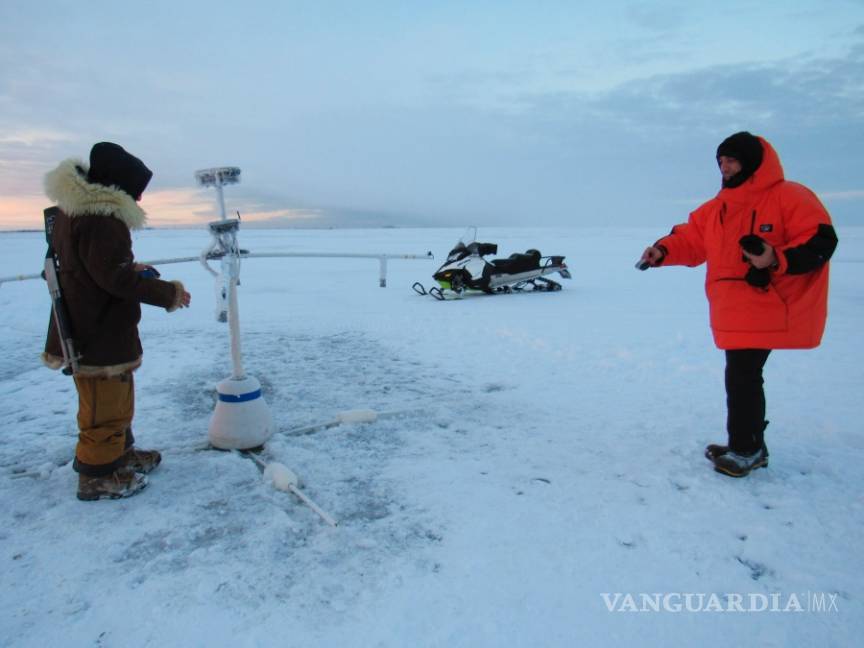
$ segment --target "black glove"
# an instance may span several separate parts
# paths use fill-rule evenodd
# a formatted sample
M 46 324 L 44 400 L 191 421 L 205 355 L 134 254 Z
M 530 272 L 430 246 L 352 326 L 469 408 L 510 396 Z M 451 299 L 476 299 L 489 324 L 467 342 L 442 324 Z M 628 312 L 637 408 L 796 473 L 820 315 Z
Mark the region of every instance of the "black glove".
M 751 234 L 740 237 L 739 241 L 739 245 L 750 254 L 758 256 L 764 252 L 764 239 L 754 234 Z
M 751 265 L 745 277 L 746 282 L 750 285 L 759 288 L 767 288 L 771 281 L 771 277 L 770 270 L 767 268 L 759 269 Z
M 759 269 L 751 265 L 745 277 L 746 282 L 750 285 L 759 288 L 766 288 L 770 283 L 771 279 L 770 272 L 768 268 Z M 741 237 L 739 240 L 739 245 L 750 254 L 759 256 L 765 252 L 764 239 L 754 234 L 750 234 Z M 742 260 L 749 263 L 749 259 L 742 255 Z

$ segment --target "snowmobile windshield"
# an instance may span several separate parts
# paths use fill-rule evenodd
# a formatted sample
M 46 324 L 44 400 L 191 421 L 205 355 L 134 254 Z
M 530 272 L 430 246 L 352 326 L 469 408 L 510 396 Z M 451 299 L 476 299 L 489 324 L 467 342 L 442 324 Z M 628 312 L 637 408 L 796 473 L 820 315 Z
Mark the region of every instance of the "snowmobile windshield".
M 477 240 L 477 228 L 474 226 L 469 226 L 460 238 L 458 242 L 462 244 L 467 247 L 471 244 Z
M 451 263 L 458 261 L 472 254 L 477 254 L 470 247 L 475 243 L 477 228 L 472 226 L 467 228 L 459 239 L 457 243 L 451 250 L 448 255 L 445 265 Z
M 461 241 L 449 252 L 446 262 L 446 264 L 452 263 L 460 260 L 470 255 L 471 252 L 467 246 Z
M 473 226 L 467 228 L 458 242 L 448 255 L 447 262 L 450 263 L 460 260 L 468 256 L 478 256 L 482 257 L 489 254 L 497 254 L 497 244 L 487 243 L 482 243 L 477 240 L 477 228 Z
M 473 242 L 467 245 L 460 241 L 450 252 L 448 255 L 446 263 L 452 263 L 470 256 L 475 256 L 482 257 L 489 254 L 493 254 L 497 253 L 497 244 Z

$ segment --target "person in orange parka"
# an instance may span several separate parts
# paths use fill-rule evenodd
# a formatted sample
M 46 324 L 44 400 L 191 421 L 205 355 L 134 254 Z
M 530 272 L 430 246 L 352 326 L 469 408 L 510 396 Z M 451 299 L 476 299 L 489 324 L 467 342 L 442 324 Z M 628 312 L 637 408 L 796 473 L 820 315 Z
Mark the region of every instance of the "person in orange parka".
M 820 345 L 827 316 L 829 261 L 837 245 L 837 237 L 826 209 L 812 191 L 800 184 L 785 180 L 778 154 L 764 138 L 740 131 L 720 143 L 716 156 L 722 177 L 722 188 L 716 196 L 692 212 L 687 223 L 679 225 L 644 251 L 639 265 L 642 269 L 664 265 L 696 266 L 707 263 L 705 288 L 710 307 L 710 322 L 716 346 L 726 352 L 727 431 L 728 445 L 709 445 L 705 452 L 718 472 L 735 477 L 745 477 L 752 469 L 768 466 L 768 451 L 764 442 L 765 410 L 762 370 L 772 349 L 808 349 Z

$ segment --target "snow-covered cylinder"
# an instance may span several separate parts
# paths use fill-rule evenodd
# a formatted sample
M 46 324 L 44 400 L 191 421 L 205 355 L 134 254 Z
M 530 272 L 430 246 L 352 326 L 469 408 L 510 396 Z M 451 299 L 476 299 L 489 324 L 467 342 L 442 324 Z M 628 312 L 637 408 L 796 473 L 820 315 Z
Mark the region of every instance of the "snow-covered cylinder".
M 264 481 L 271 483 L 276 489 L 283 491 L 290 491 L 294 488 L 298 488 L 301 486 L 299 477 L 290 469 L 282 463 L 272 462 L 265 466 L 263 474 Z
M 210 422 L 208 433 L 210 442 L 215 448 L 244 450 L 261 446 L 272 436 L 274 427 L 270 411 L 263 397 L 259 381 L 250 375 L 240 379 L 228 378 L 217 384 L 218 400 Z

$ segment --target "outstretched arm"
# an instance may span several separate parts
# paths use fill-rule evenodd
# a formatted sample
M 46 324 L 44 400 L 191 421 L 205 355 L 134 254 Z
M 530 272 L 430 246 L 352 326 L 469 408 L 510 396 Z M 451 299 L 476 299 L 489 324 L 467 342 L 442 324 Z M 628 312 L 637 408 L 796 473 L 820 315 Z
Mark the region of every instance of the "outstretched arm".
M 652 245 L 646 248 L 637 267 L 644 269 L 651 267 L 657 267 L 663 264 L 695 266 L 705 262 L 707 254 L 705 248 L 703 234 L 703 223 L 705 205 L 690 215 L 688 222 L 674 226 L 670 234 L 660 239 Z

